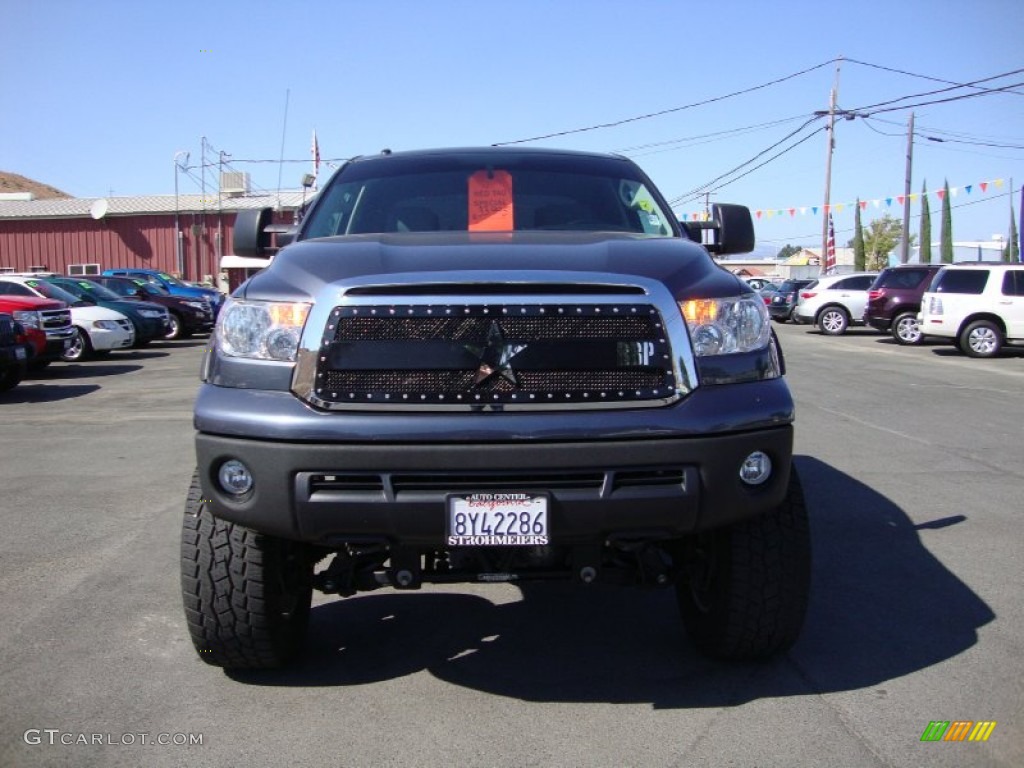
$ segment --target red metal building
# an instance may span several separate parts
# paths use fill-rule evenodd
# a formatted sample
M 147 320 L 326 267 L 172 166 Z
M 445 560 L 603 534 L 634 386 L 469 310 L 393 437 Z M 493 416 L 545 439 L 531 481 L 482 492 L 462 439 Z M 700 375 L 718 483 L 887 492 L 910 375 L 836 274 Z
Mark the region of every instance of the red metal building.
M 115 267 L 134 267 L 158 269 L 194 282 L 217 282 L 222 256 L 233 254 L 233 227 L 238 210 L 269 207 L 275 209 L 275 222 L 288 224 L 308 194 L 301 190 L 273 194 L 232 196 L 172 195 L 91 199 L 69 198 L 29 200 L 0 196 L 0 272 L 50 271 L 65 274 L 92 273 Z

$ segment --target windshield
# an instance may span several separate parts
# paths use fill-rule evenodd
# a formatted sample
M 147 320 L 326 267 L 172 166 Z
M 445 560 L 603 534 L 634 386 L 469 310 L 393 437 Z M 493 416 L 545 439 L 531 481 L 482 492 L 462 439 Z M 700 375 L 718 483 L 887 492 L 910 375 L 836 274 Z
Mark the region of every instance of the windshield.
M 69 305 L 73 305 L 79 303 L 79 298 L 57 286 L 41 280 L 27 280 L 26 284 L 47 298 L 62 301 Z
M 134 279 L 132 281 L 137 289 L 150 296 L 171 296 L 170 291 L 162 284 L 150 282 L 140 279 Z M 125 291 L 132 290 L 126 286 Z
M 336 177 L 308 218 L 302 235 L 307 238 L 370 233 L 444 231 L 497 232 L 536 230 L 613 231 L 672 237 L 673 233 L 669 211 L 661 207 L 643 179 L 628 176 L 634 166 L 626 163 L 597 163 L 559 158 L 489 157 L 467 156 L 432 158 L 430 162 L 379 162 L 357 163 Z
M 163 283 L 181 287 L 186 287 L 190 288 L 194 287 L 168 274 L 162 272 L 157 275 Z
M 85 280 L 62 280 L 58 285 L 76 296 L 94 301 L 121 301 L 122 297 L 106 288 L 98 284 Z

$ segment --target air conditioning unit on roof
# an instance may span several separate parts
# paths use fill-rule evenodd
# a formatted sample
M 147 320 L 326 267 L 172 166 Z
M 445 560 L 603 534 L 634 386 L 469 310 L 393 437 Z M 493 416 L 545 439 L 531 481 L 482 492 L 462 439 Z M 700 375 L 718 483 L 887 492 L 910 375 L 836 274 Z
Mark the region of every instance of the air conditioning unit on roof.
M 248 173 L 244 172 L 224 172 L 220 174 L 220 190 L 223 195 L 234 196 L 248 195 L 250 191 L 250 177 Z

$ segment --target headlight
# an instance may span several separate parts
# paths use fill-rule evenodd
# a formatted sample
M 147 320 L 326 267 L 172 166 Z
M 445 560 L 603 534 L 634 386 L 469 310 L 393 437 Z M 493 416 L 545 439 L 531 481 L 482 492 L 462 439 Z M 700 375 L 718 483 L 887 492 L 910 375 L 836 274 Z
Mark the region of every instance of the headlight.
M 39 329 L 40 327 L 40 322 L 38 312 L 31 310 L 14 310 L 13 315 L 14 319 L 26 328 Z
M 201 301 L 186 301 L 184 305 L 200 310 L 207 311 L 209 305 L 205 302 Z
M 294 361 L 303 326 L 311 306 L 306 303 L 267 302 L 229 299 L 221 310 L 218 320 L 216 334 L 221 351 L 227 356 L 271 360 Z
M 769 315 L 761 298 L 754 295 L 714 299 L 694 299 L 679 302 L 679 307 L 686 322 L 696 356 L 707 356 L 756 351 L 763 348 L 769 343 L 771 332 Z
M 106 320 L 97 320 L 92 323 L 93 328 L 110 331 L 114 331 L 119 330 L 120 327 L 116 321 Z

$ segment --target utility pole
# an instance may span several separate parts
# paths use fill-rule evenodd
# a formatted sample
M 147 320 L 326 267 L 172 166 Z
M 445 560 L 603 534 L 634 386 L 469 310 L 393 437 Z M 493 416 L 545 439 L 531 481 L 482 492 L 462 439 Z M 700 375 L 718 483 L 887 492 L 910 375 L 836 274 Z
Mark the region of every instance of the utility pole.
M 179 277 L 184 277 L 184 262 L 182 236 L 182 232 L 180 226 L 180 214 L 178 174 L 182 167 L 179 157 L 184 156 L 184 162 L 187 166 L 189 155 L 188 151 L 179 151 L 175 153 L 173 160 L 175 171 L 174 184 L 175 194 L 174 237 L 175 243 L 176 265 Z
M 914 136 L 914 112 L 912 111 L 909 116 L 906 158 L 903 217 L 903 229 L 900 258 L 900 263 L 905 264 L 909 262 L 910 227 L 910 218 L 912 171 L 912 163 Z
M 223 241 L 224 237 L 223 224 L 223 200 L 222 193 L 225 157 L 230 157 L 229 154 L 223 151 L 219 151 L 218 158 L 218 223 L 216 257 L 216 262 L 214 265 L 214 271 L 215 279 L 220 270 L 220 261 L 224 254 L 224 250 Z
M 830 93 L 829 121 L 827 131 L 827 145 L 826 174 L 824 194 L 822 231 L 820 264 L 819 269 L 820 274 L 824 274 L 826 268 L 829 226 L 830 199 L 832 157 L 835 145 L 834 136 L 835 117 L 840 70 L 842 59 L 841 55 L 836 62 L 835 84 Z
M 704 193 L 705 201 L 704 210 L 705 218 L 710 221 L 710 196 L 717 193 L 706 191 Z M 1011 188 L 1012 190 L 1012 183 Z
M 205 253 L 206 221 L 205 217 L 207 196 L 206 191 L 206 182 L 205 178 L 207 165 L 206 160 L 206 151 L 207 141 L 205 136 L 201 136 L 201 191 L 202 195 L 201 200 L 201 212 L 198 239 L 198 254 L 197 273 L 193 279 L 201 282 L 205 263 Z
M 1022 185 L 1021 195 L 1020 216 L 1018 219 L 1018 262 L 1024 263 L 1024 234 L 1021 233 L 1024 232 L 1024 185 Z M 1013 188 L 1011 182 L 1011 209 L 1012 207 L 1012 198 Z

